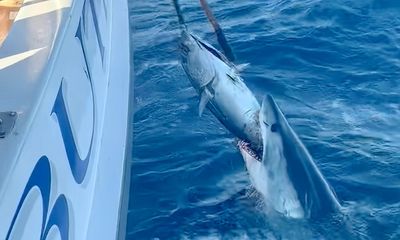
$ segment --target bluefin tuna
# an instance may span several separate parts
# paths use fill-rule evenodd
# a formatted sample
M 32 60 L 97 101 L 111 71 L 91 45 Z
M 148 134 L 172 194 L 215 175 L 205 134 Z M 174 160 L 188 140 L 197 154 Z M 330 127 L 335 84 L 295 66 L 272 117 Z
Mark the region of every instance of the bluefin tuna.
M 236 66 L 231 62 L 221 53 L 213 47 L 185 29 L 186 30 L 182 30 L 180 46 L 182 61 L 182 65 L 192 85 L 196 90 L 200 97 L 199 106 L 199 115 L 201 116 L 206 107 L 214 114 L 225 127 L 237 137 L 250 143 L 254 149 L 259 149 L 262 145 L 258 118 L 260 107 L 259 103 L 253 94 L 243 81 Z

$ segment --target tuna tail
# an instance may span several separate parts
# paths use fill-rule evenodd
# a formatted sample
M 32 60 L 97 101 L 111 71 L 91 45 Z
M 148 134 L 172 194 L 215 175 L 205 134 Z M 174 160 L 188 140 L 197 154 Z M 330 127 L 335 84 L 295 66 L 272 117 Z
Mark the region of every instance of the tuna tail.
M 222 30 L 213 14 L 206 1 L 207 0 L 200 0 L 200 3 L 203 9 L 204 10 L 209 21 L 213 27 L 217 37 L 218 42 L 223 50 L 225 54 L 225 55 L 232 63 L 235 59 L 235 58 L 232 50 L 228 43 Z
M 187 29 L 187 27 L 182 14 L 181 11 L 180 6 L 178 2 L 178 0 L 173 0 L 173 2 L 178 18 L 179 25 L 184 27 L 184 29 Z

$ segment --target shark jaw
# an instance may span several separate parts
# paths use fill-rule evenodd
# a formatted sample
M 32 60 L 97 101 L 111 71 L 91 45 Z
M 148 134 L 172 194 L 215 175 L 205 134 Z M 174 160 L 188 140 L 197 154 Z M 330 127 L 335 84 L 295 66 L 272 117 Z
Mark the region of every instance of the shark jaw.
M 280 164 L 269 166 L 265 165 L 259 154 L 251 148 L 249 143 L 239 140 L 238 142 L 238 146 L 246 165 L 247 170 L 249 174 L 252 185 L 263 197 L 263 199 L 268 208 L 273 209 L 286 217 L 296 219 L 300 219 L 304 218 L 304 211 L 290 182 L 287 176 L 286 170 L 286 166 Z

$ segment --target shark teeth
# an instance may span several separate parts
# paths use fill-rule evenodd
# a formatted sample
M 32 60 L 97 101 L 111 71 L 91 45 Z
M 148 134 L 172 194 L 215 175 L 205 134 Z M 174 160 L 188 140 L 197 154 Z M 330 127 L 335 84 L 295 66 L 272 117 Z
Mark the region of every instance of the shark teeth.
M 242 140 L 239 140 L 238 143 L 238 147 L 244 150 L 252 157 L 258 161 L 262 161 L 260 157 L 258 155 L 251 147 L 249 143 Z

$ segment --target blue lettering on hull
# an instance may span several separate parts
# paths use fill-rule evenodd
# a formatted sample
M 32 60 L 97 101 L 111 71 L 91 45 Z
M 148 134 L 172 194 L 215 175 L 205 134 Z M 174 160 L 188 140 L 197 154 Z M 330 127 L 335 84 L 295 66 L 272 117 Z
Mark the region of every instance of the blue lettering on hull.
M 63 96 L 63 92 L 62 88 L 63 84 L 61 84 L 52 112 L 57 116 L 58 121 L 64 144 L 71 171 L 75 180 L 78 184 L 82 183 L 86 175 L 87 170 L 91 151 L 92 139 L 91 141 L 89 151 L 85 159 L 81 159 L 77 150 L 76 142 L 74 140 L 71 125 L 68 117 L 64 100 Z M 92 137 L 93 140 L 93 134 Z
M 10 239 L 10 236 L 14 227 L 16 220 L 25 201 L 30 191 L 36 186 L 39 190 L 41 195 L 43 208 L 42 217 L 41 232 L 40 239 L 46 239 L 49 232 L 52 226 L 56 226 L 59 229 L 62 240 L 67 240 L 69 235 L 68 228 L 69 230 L 69 222 L 68 205 L 65 197 L 62 193 L 56 201 L 51 211 L 50 215 L 48 219 L 46 219 L 49 207 L 50 192 L 51 186 L 51 177 L 50 162 L 46 156 L 42 156 L 36 164 L 28 181 L 18 204 L 17 209 L 14 215 L 9 229 L 7 233 L 6 240 Z
M 6 240 L 10 239 L 13 230 L 17 219 L 23 205 L 28 195 L 34 187 L 39 189 L 43 207 L 40 239 L 46 239 L 53 225 L 58 228 L 62 240 L 69 240 L 69 210 L 67 197 L 63 194 L 58 195 L 48 217 L 52 180 L 51 175 L 51 164 L 47 156 L 42 156 L 37 162 L 31 174 L 18 203 L 17 208 L 14 214 L 6 236 Z M 70 120 L 67 111 L 63 93 L 63 80 L 62 80 L 50 115 L 54 114 L 57 118 L 71 172 L 76 183 L 81 184 L 84 180 L 87 173 L 92 147 L 95 125 L 93 121 L 93 130 L 89 150 L 87 155 L 83 160 L 79 155 L 73 134 Z M 95 28 L 98 46 L 100 50 L 102 64 L 105 49 L 100 31 L 98 19 L 96 12 L 94 0 L 87 0 L 85 3 L 79 24 L 75 36 L 80 42 L 85 64 L 85 72 L 90 82 L 92 91 L 93 103 L 93 119 L 95 122 L 95 109 L 93 87 L 91 74 L 85 49 L 85 41 L 83 37 L 87 26 L 85 22 L 86 7 L 88 7 L 92 13 L 94 26 Z M 102 5 L 105 6 L 104 0 Z

